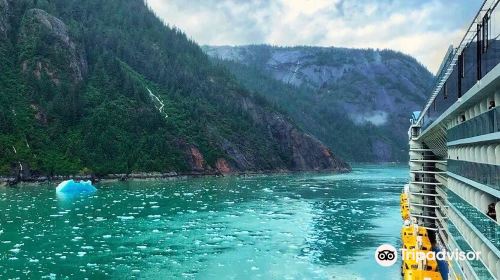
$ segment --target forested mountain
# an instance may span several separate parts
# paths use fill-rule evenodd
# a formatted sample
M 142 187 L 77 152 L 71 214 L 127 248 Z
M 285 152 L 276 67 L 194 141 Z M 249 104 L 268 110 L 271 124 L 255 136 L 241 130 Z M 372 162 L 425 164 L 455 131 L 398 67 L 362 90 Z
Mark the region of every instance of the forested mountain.
M 249 92 L 224 68 L 211 62 L 198 46 L 179 30 L 167 26 L 156 17 L 141 0 L 0 0 L 0 174 L 14 174 L 20 169 L 37 174 L 102 174 L 159 171 L 214 172 L 273 170 L 349 170 L 349 165 L 335 157 L 325 145 L 299 129 L 260 96 Z
M 423 107 L 433 81 L 433 75 L 413 58 L 397 52 L 386 50 L 308 47 L 275 47 L 264 45 L 253 45 L 236 47 L 224 46 L 218 47 L 204 46 L 205 52 L 231 71 L 248 89 L 262 96 L 289 114 L 297 124 L 333 149 L 335 153 L 350 161 L 365 162 L 396 161 L 404 161 L 408 158 L 407 143 L 408 120 L 412 111 L 419 110 Z

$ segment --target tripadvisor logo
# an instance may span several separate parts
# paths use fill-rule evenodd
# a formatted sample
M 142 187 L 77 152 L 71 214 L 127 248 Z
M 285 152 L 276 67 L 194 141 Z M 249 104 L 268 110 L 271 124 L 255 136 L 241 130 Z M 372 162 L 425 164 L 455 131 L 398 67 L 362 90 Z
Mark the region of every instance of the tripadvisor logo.
M 417 251 L 413 250 L 401 249 L 402 253 L 402 259 L 405 260 L 419 261 L 424 260 L 440 260 L 438 261 L 455 260 L 461 261 L 468 260 L 468 261 L 475 260 L 479 260 L 480 252 L 476 252 L 472 251 L 464 252 L 457 249 L 453 251 L 448 251 L 444 249 L 440 251 L 436 252 L 432 251 Z
M 424 260 L 436 260 L 440 261 L 455 260 L 461 261 L 468 260 L 479 260 L 480 252 L 468 251 L 470 252 L 464 252 L 457 249 L 453 251 L 448 251 L 444 249 L 438 252 L 430 251 L 409 250 L 405 249 L 400 249 L 403 262 L 404 261 L 416 261 L 418 262 Z M 386 267 L 392 266 L 397 262 L 398 256 L 398 250 L 390 244 L 381 244 L 375 251 L 374 257 L 376 262 L 380 265 Z
M 375 252 L 375 256 L 374 256 L 377 263 L 382 266 L 387 267 L 394 265 L 396 262 L 398 257 L 398 253 L 396 249 L 396 248 L 389 244 L 382 244 L 377 248 Z

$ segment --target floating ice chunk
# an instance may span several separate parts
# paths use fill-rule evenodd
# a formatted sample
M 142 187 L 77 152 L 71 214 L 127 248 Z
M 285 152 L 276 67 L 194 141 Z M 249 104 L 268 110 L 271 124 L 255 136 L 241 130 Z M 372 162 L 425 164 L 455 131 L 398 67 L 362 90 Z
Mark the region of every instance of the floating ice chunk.
M 56 192 L 61 193 L 88 193 L 95 192 L 96 188 L 94 187 L 90 181 L 84 181 L 76 182 L 73 180 L 67 180 L 62 182 L 57 186 L 56 191 Z
M 136 218 L 133 216 L 117 216 L 118 219 L 125 220 L 131 220 Z
M 160 215 L 149 215 L 146 217 L 151 218 L 159 218 L 162 216 Z

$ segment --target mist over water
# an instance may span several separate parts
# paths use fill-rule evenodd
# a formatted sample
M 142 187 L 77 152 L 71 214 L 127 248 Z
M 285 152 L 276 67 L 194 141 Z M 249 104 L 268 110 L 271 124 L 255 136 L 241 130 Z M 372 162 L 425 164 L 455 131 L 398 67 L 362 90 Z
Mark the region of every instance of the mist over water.
M 398 246 L 401 221 L 399 214 L 399 194 L 408 174 L 406 167 L 390 165 L 359 165 L 349 174 L 306 173 L 287 175 L 268 175 L 244 177 L 205 178 L 168 181 L 145 181 L 104 183 L 97 186 L 98 191 L 91 196 L 57 197 L 54 185 L 27 186 L 0 189 L 0 278 L 92 279 L 303 279 L 396 279 L 399 275 L 399 264 L 386 268 L 378 266 L 373 258 L 375 248 L 385 242 Z

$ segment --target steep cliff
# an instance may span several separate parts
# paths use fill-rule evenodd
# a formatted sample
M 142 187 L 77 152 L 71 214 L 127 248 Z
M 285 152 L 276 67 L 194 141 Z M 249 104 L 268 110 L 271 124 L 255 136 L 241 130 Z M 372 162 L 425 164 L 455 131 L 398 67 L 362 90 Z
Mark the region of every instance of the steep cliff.
M 222 67 L 213 64 L 197 45 L 178 30 L 167 27 L 140 0 L 84 1 L 71 0 L 39 1 L 24 0 L 14 1 L 0 0 L 0 36 L 5 35 L 0 60 L 6 62 L 1 65 L 0 80 L 0 174 L 48 175 L 55 174 L 98 174 L 144 172 L 168 172 L 225 173 L 250 171 L 317 170 L 348 171 L 350 166 L 336 157 L 326 146 L 294 125 L 284 113 L 278 113 L 273 105 L 245 89 Z
M 17 44 L 20 51 L 20 59 L 22 71 L 29 76 L 34 75 L 37 80 L 45 79 L 49 79 L 54 85 L 59 86 L 61 81 L 65 81 L 72 86 L 82 82 L 87 72 L 87 63 L 82 49 L 76 45 L 70 36 L 68 28 L 61 20 L 40 9 L 30 9 L 25 12 L 22 21 L 18 42 Z
M 247 88 L 265 98 L 288 113 L 297 124 L 333 149 L 344 158 L 353 161 L 404 161 L 407 156 L 407 137 L 408 117 L 411 112 L 422 107 L 434 77 L 421 64 L 409 56 L 389 50 L 369 50 L 338 48 L 300 47 L 274 47 L 262 45 L 236 47 L 204 47 L 205 52 L 229 69 Z

